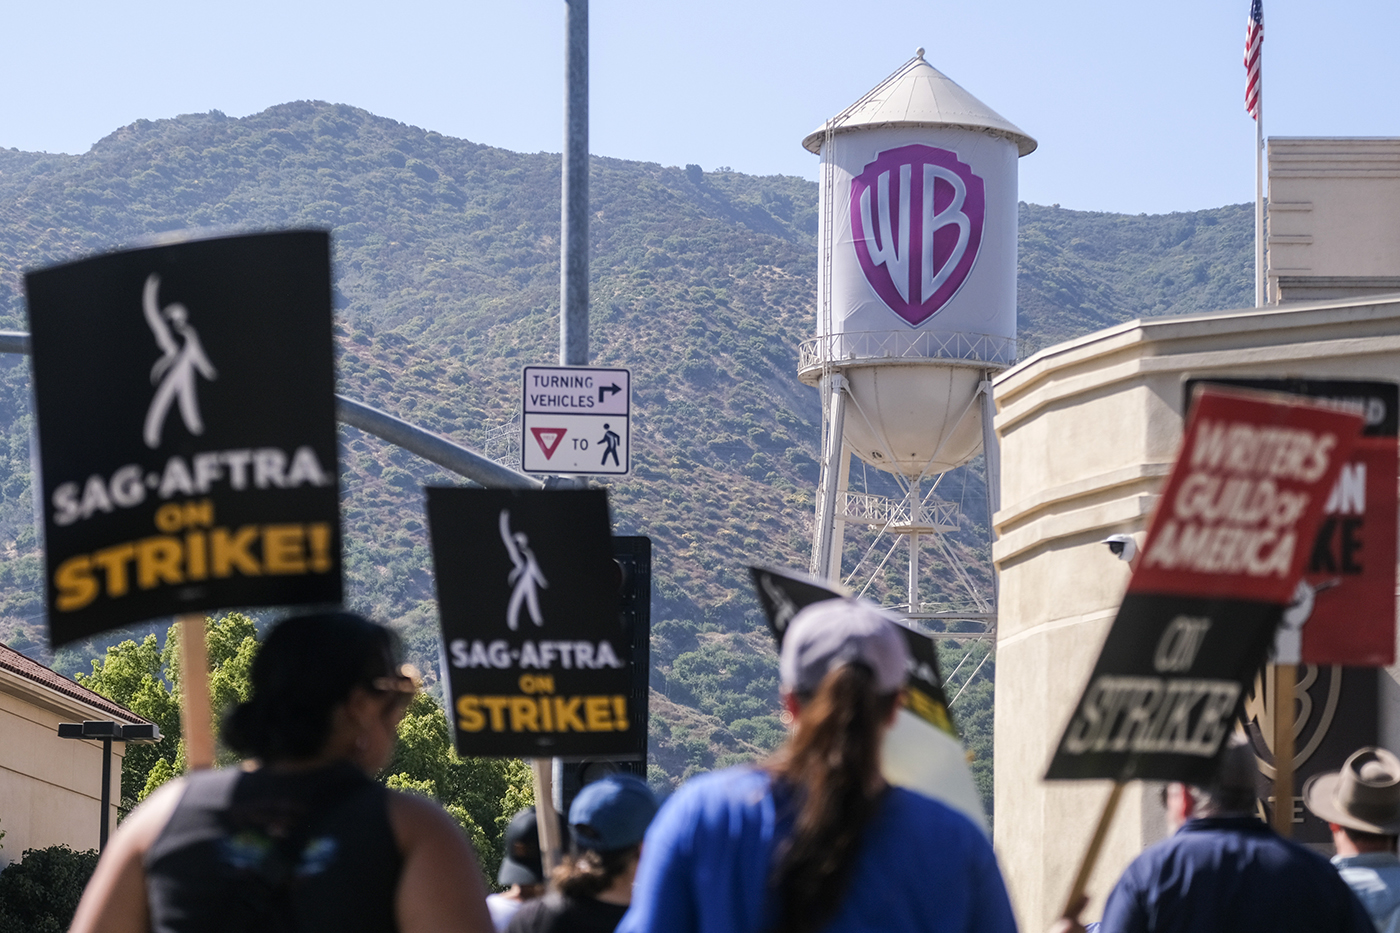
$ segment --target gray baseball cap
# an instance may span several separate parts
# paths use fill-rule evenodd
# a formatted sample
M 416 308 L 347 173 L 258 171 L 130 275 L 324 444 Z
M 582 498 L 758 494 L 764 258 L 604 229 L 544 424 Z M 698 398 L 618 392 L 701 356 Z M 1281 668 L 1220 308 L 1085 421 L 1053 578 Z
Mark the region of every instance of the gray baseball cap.
M 876 689 L 882 694 L 894 693 L 903 686 L 910 658 L 906 641 L 892 617 L 868 600 L 853 598 L 824 600 L 804 608 L 795 616 L 784 634 L 780 656 L 780 681 L 782 690 L 800 695 L 814 692 L 828 672 L 848 663 L 861 663 L 874 673 Z

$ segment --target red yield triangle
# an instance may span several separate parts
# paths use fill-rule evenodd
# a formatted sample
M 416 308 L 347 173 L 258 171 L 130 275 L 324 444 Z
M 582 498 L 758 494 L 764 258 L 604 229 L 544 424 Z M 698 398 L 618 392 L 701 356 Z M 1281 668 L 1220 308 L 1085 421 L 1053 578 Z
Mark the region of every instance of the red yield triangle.
M 547 460 L 551 459 L 553 454 L 566 434 L 567 429 L 561 428 L 547 428 L 531 427 L 531 431 L 544 454 Z

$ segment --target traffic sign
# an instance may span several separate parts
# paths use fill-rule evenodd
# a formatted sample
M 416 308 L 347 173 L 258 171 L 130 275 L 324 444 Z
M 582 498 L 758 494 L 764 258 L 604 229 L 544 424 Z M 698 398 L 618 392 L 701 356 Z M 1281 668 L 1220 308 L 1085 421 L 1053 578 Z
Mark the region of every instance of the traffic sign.
M 531 366 L 524 368 L 522 379 L 522 467 L 525 472 L 564 474 L 625 474 L 630 472 L 630 371 L 625 369 Z

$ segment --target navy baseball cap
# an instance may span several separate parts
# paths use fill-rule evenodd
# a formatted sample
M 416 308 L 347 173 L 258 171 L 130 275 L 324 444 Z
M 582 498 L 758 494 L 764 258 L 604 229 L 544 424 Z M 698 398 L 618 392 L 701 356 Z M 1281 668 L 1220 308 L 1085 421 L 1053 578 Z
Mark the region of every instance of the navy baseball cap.
M 570 807 L 569 819 L 577 848 L 606 852 L 624 849 L 641 842 L 648 826 L 658 809 L 656 798 L 645 782 L 630 774 L 613 773 L 586 785 L 579 793 Z
M 498 874 L 498 883 L 505 886 L 516 885 L 542 885 L 546 883 L 538 835 L 538 825 L 536 812 L 533 805 L 517 813 L 510 822 L 504 834 L 504 855 Z M 568 845 L 569 833 L 561 817 L 559 821 L 563 844 Z

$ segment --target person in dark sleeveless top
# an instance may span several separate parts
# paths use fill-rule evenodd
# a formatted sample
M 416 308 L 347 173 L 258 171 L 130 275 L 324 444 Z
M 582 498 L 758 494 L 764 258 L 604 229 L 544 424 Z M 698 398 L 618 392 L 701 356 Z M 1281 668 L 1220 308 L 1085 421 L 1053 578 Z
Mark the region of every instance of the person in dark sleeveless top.
M 334 612 L 290 618 L 271 631 L 252 666 L 252 697 L 229 713 L 222 730 L 226 744 L 249 760 L 243 768 L 192 773 L 161 788 L 124 821 L 104 853 L 78 907 L 71 933 L 293 933 L 491 933 L 482 875 L 471 846 L 457 824 L 431 800 L 389 791 L 373 779 L 392 757 L 398 723 L 418 687 L 396 662 L 397 640 L 389 630 L 350 613 Z

